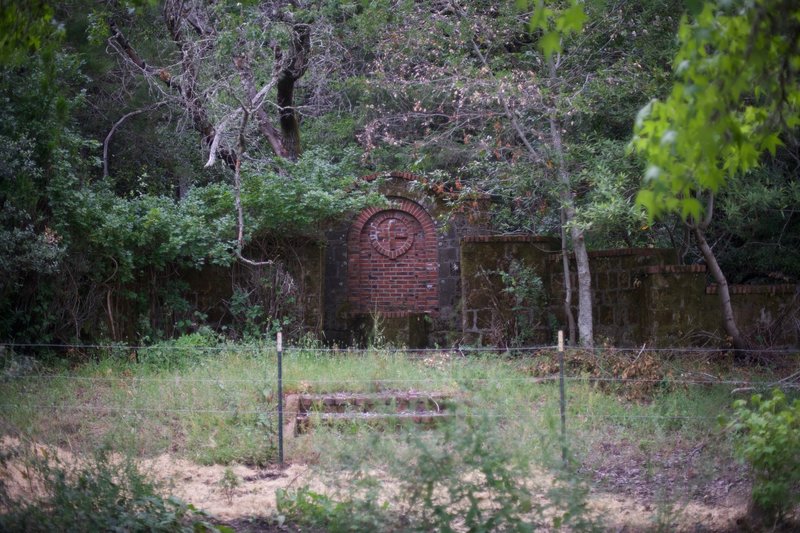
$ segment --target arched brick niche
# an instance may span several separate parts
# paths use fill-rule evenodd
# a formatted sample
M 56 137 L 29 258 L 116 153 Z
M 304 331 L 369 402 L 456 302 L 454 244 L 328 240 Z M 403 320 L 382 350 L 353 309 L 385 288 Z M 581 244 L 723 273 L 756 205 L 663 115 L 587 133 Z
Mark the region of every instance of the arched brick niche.
M 389 207 L 372 207 L 365 210 L 355 219 L 348 233 L 348 299 L 352 315 L 377 312 L 387 317 L 399 317 L 422 313 L 436 315 L 439 310 L 437 242 L 434 222 L 425 209 L 418 204 L 405 198 L 393 197 Z

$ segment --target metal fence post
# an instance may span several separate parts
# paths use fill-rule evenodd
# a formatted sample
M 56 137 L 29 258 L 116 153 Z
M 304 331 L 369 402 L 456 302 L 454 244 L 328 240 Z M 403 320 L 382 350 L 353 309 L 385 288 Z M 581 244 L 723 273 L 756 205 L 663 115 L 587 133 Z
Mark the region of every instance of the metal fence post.
M 564 331 L 559 329 L 558 334 L 559 370 L 560 374 L 559 380 L 560 396 L 560 410 L 561 432 L 562 456 L 562 461 L 566 466 L 567 462 L 566 429 L 566 415 L 565 380 L 564 357 Z
M 278 330 L 277 335 L 277 384 L 278 406 L 278 448 L 279 462 L 282 468 L 284 465 L 284 452 L 283 429 L 283 402 L 282 379 L 282 332 Z

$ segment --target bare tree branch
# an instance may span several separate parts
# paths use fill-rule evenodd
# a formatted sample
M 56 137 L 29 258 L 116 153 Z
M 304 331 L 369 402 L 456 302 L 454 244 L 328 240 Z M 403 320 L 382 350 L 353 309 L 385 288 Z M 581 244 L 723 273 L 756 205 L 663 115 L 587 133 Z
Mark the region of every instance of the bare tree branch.
M 188 44 L 181 42 L 183 33 L 176 21 L 177 15 L 165 13 L 171 33 L 182 50 L 183 59 L 180 64 L 183 69 L 183 75 L 180 82 L 176 81 L 168 70 L 164 68 L 158 68 L 147 64 L 130 43 L 113 20 L 108 21 L 111 31 L 110 44 L 119 51 L 149 79 L 158 79 L 168 88 L 178 93 L 180 104 L 190 115 L 193 128 L 200 133 L 203 145 L 210 150 L 217 136 L 216 131 L 200 101 L 196 95 L 194 86 L 197 73 L 197 56 Z M 221 157 L 230 168 L 234 168 L 236 156 L 229 150 L 220 147 L 218 142 L 214 158 Z
M 132 117 L 155 109 L 165 104 L 165 102 L 158 102 L 152 105 L 127 113 L 114 124 L 104 140 L 103 147 L 103 177 L 106 178 L 109 176 L 109 170 L 108 153 L 110 142 L 116 130 L 128 119 Z
M 241 178 L 240 174 L 241 162 L 242 157 L 246 150 L 245 132 L 250 114 L 246 107 L 242 106 L 241 109 L 243 116 L 239 131 L 236 161 L 234 168 L 234 185 L 235 205 L 237 212 L 238 231 L 237 235 L 236 256 L 240 261 L 251 266 L 264 266 L 273 264 L 273 260 L 261 261 L 255 261 L 244 257 L 242 253 L 244 244 L 244 228 L 243 209 L 241 199 Z
M 280 131 L 273 125 L 265 110 L 263 109 L 264 97 L 277 81 L 275 76 L 270 83 L 264 86 L 261 91 L 256 93 L 253 72 L 246 57 L 236 57 L 233 63 L 240 75 L 240 80 L 249 101 L 254 107 L 255 116 L 257 120 L 259 130 L 266 139 L 270 146 L 276 154 L 283 155 L 286 153 L 283 144 Z
M 209 158 L 203 168 L 210 168 L 216 163 L 217 157 L 217 153 L 222 134 L 223 134 L 228 123 L 237 115 L 241 112 L 241 109 L 232 114 L 227 116 L 219 123 L 215 129 L 215 133 L 209 150 Z

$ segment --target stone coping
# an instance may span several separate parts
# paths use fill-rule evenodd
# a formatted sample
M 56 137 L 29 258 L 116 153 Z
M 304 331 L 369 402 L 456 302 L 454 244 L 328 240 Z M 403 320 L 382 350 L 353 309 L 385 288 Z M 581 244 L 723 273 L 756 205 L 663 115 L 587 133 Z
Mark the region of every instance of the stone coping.
M 428 310 L 420 311 L 377 311 L 377 313 L 380 317 L 389 319 L 394 318 L 402 318 L 427 315 L 433 317 L 437 317 L 439 314 L 439 310 L 430 308 Z M 357 311 L 348 313 L 348 316 L 353 317 L 369 316 L 370 312 L 363 312 Z
M 651 256 L 660 255 L 666 251 L 671 251 L 670 249 L 662 248 L 623 248 L 619 249 L 597 250 L 588 252 L 589 257 L 608 257 L 631 256 Z
M 791 294 L 800 291 L 800 285 L 790 284 L 764 285 L 733 285 L 729 285 L 729 294 Z M 706 287 L 706 294 L 718 294 L 718 284 L 711 284 Z
M 648 274 L 685 273 L 705 273 L 707 269 L 706 265 L 698 264 L 693 264 L 691 265 L 659 265 L 649 266 L 644 268 L 644 273 Z
M 537 243 L 552 243 L 557 242 L 557 239 L 553 237 L 525 235 L 474 235 L 461 238 L 461 243 L 512 243 L 516 242 Z

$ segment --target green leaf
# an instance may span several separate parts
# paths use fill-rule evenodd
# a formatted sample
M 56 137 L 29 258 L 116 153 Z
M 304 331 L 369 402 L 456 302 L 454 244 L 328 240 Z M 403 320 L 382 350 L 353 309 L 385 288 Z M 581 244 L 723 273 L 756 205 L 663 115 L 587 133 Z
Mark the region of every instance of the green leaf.
M 548 59 L 552 57 L 552 55 L 561 51 L 561 36 L 556 32 L 548 32 L 543 35 L 538 44 L 542 51 Z
M 646 210 L 648 214 L 655 214 L 656 212 L 655 196 L 652 190 L 644 189 L 637 194 L 636 201 L 637 204 L 643 206 Z
M 684 3 L 689 14 L 696 16 L 701 12 L 703 8 L 704 2 L 703 0 L 684 0 Z
M 559 18 L 557 24 L 557 28 L 565 34 L 576 33 L 580 32 L 582 29 L 587 17 L 581 4 L 574 4 L 573 6 L 565 10 Z
M 695 198 L 690 198 L 682 199 L 681 206 L 681 215 L 684 220 L 691 218 L 695 220 L 700 220 L 703 210 L 702 204 Z
M 536 9 L 534 11 L 529 22 L 529 31 L 534 32 L 540 29 L 545 31 L 547 28 L 549 18 L 553 15 L 553 11 L 545 6 L 540 2 Z
M 777 147 L 782 146 L 783 144 L 778 133 L 774 132 L 762 139 L 761 146 L 761 150 L 767 150 L 773 157 L 775 156 Z

